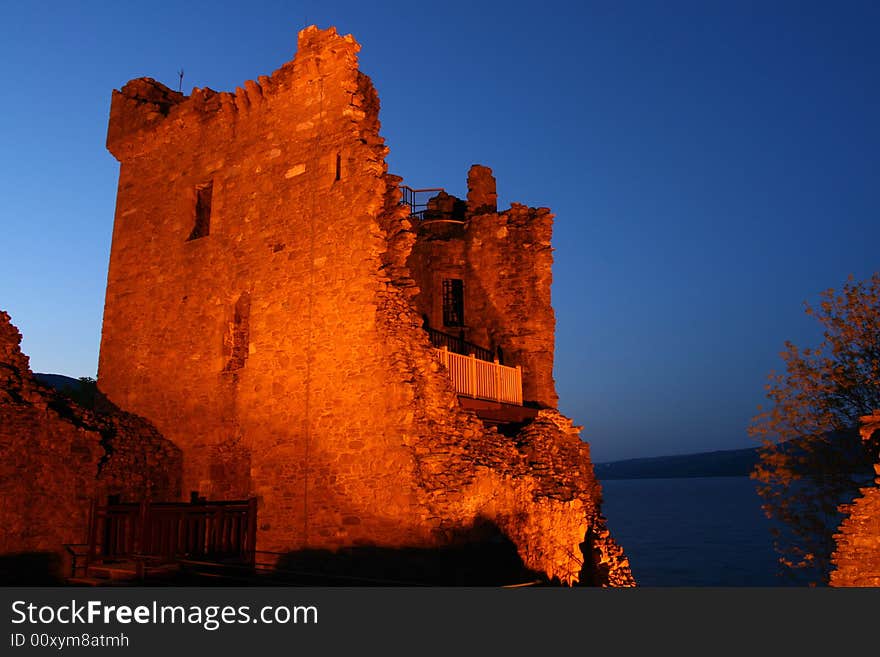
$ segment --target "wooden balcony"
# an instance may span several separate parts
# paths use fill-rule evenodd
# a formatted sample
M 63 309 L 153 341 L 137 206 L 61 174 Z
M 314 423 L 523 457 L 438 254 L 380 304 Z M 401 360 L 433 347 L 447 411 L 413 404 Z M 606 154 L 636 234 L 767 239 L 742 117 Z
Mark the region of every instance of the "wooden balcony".
M 467 356 L 452 352 L 446 346 L 433 350 L 439 361 L 446 367 L 457 393 L 461 396 L 521 406 L 523 402 L 522 397 L 522 372 L 519 366 L 511 367 L 479 359 L 473 354 Z

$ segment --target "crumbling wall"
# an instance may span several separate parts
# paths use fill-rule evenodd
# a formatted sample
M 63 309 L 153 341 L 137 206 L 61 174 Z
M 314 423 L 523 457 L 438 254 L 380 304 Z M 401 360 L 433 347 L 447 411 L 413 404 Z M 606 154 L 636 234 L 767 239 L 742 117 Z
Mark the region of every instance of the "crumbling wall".
M 842 506 L 840 510 L 847 515 L 834 537 L 837 547 L 832 557 L 833 569 L 830 576 L 830 585 L 837 587 L 880 587 L 880 462 L 874 466 L 877 476 L 873 485 L 861 489 L 862 495 L 849 504 Z M 864 441 L 877 440 L 880 436 L 880 411 L 875 411 L 872 415 L 861 417 L 861 434 Z
M 401 372 L 410 385 L 400 390 L 409 426 L 403 436 L 415 457 L 414 486 L 426 524 L 432 527 L 432 544 L 448 544 L 481 522 L 491 522 L 513 541 L 525 566 L 560 582 L 633 587 L 634 582 L 626 556 L 610 535 L 600 509 L 601 489 L 590 460 L 588 444 L 580 440 L 580 429 L 557 411 L 548 408 L 511 438 L 482 423 L 473 413 L 462 411 L 452 384 L 431 352 L 427 334 L 421 330 L 421 310 L 415 300 L 421 291 L 402 262 L 414 263 L 409 251 L 415 237 L 389 240 L 387 259 L 398 263 L 380 297 L 378 320 L 389 369 Z M 409 233 L 410 221 L 406 207 L 400 205 L 399 177 L 387 176 L 386 204 L 380 224 L 390 237 Z
M 498 213 L 496 183 L 489 167 L 474 164 L 468 174 L 468 196 L 463 224 L 449 223 L 459 199 L 450 197 L 416 229 L 419 235 L 408 261 L 420 290 L 415 302 L 421 314 L 428 317 L 432 327 L 457 336 L 462 331 L 465 339 L 500 355 L 505 363 L 523 367 L 523 398 L 547 408 L 556 408 L 558 399 L 552 374 L 554 353 L 555 317 L 551 303 L 552 265 L 551 235 L 553 215 L 547 208 L 531 208 L 518 204 Z M 465 326 L 460 329 L 442 326 L 442 282 L 447 278 L 463 279 Z
M 128 501 L 146 499 L 176 499 L 180 493 L 180 452 L 143 419 L 107 406 L 93 411 L 80 407 L 70 399 L 37 381 L 29 368 L 28 358 L 19 350 L 21 337 L 7 313 L 0 311 L 0 495 L 6 502 L 0 506 L 0 554 L 27 552 L 55 552 L 63 555 L 63 544 L 85 542 L 89 504 L 93 499 L 115 494 Z
M 102 400 L 91 415 L 83 414 L 83 421 L 94 427 L 101 435 L 101 444 L 105 453 L 99 463 L 97 496 L 102 500 L 109 496 L 117 496 L 122 502 L 132 502 L 144 500 L 164 501 L 177 500 L 181 497 L 182 454 L 180 449 L 160 434 L 154 426 L 141 417 L 121 410 Z
M 28 552 L 63 552 L 62 544 L 81 542 L 85 539 L 89 503 L 97 491 L 98 464 L 104 453 L 99 433 L 84 426 L 73 417 L 66 416 L 65 406 L 59 405 L 57 396 L 34 379 L 29 369 L 28 358 L 19 349 L 21 337 L 7 313 L 0 311 L 0 496 L 4 501 L 0 508 L 0 554 Z
M 184 451 L 184 489 L 215 499 L 252 493 L 259 497 L 258 550 L 284 553 L 311 548 L 444 546 L 486 517 L 514 540 L 525 564 L 563 582 L 574 582 L 583 567 L 580 545 L 592 530 L 600 534 L 599 495 L 586 449 L 562 416 L 541 425 L 551 468 L 533 469 L 535 436 L 512 439 L 485 428 L 473 414 L 463 411 L 444 371 L 433 357 L 413 298 L 420 290 L 408 264 L 416 237 L 399 193 L 399 178 L 387 174 L 378 119 L 378 98 L 368 78 L 357 70 L 358 45 L 351 37 L 310 27 L 301 32 L 295 61 L 231 94 L 200 90 L 181 98 L 147 80 L 134 80 L 114 94 L 107 146 L 121 163 L 99 367 L 99 385 L 120 406 L 148 418 Z M 626 562 L 616 559 L 620 577 L 595 579 L 594 583 L 626 581 Z M 609 550 L 585 550 L 598 563 Z M 536 392 L 536 398 L 552 405 L 556 397 Z

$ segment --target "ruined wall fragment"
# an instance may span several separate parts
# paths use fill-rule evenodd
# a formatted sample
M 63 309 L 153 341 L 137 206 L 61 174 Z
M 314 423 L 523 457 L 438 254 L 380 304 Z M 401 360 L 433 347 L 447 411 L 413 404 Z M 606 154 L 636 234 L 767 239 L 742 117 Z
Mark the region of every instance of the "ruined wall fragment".
M 419 305 L 408 301 L 412 290 L 409 270 L 403 268 L 380 298 L 379 327 L 388 358 L 387 366 L 401 372 L 410 384 L 405 399 L 410 427 L 404 437 L 416 460 L 413 486 L 436 545 L 447 544 L 481 522 L 492 522 L 514 542 L 525 566 L 559 582 L 633 587 L 634 581 L 626 557 L 610 535 L 600 510 L 601 488 L 594 474 L 587 444 L 580 440 L 580 429 L 558 411 L 547 409 L 512 438 L 484 425 L 474 414 L 461 410 L 452 384 L 431 352 L 427 334 L 420 330 L 422 320 Z M 406 207 L 399 204 L 398 178 L 388 177 L 389 201 L 379 223 L 390 234 L 395 234 L 410 221 Z M 410 256 L 408 263 L 424 264 Z
M 840 510 L 847 515 L 834 538 L 837 546 L 832 558 L 833 569 L 830 576 L 830 585 L 837 587 L 880 587 L 880 463 L 875 465 L 876 478 L 873 484 L 860 490 L 862 495 L 849 504 L 841 506 Z M 875 411 L 872 415 L 861 417 L 861 437 L 865 442 L 880 439 L 880 411 Z
M 0 506 L 0 554 L 35 552 L 50 552 L 66 558 L 63 544 L 85 542 L 89 506 L 94 499 L 103 500 L 108 495 L 118 495 L 125 501 L 148 499 L 176 499 L 180 494 L 180 452 L 143 419 L 108 406 L 93 410 L 86 409 L 36 380 L 29 368 L 28 359 L 20 350 L 21 337 L 7 313 L 0 311 L 0 494 L 6 502 Z
M 465 339 L 499 355 L 506 365 L 520 365 L 523 370 L 523 398 L 547 408 L 556 408 L 558 400 L 552 373 L 555 341 L 555 317 L 551 303 L 552 259 L 551 239 L 553 214 L 547 209 L 514 204 L 506 211 L 498 213 L 496 183 L 489 167 L 474 164 L 468 174 L 468 198 L 462 223 L 451 222 L 456 199 L 452 197 L 444 204 L 431 199 L 438 209 L 417 227 L 418 238 L 408 261 L 419 288 L 416 303 L 419 311 L 433 328 Z M 443 326 L 443 280 L 462 279 L 464 288 L 464 326 Z
M 63 405 L 59 407 L 57 397 L 33 378 L 27 358 L 19 349 L 21 337 L 4 311 L 0 316 L 0 484 L 4 501 L 0 508 L 0 554 L 32 552 L 63 552 L 62 544 L 80 542 L 84 539 L 89 503 L 97 491 L 98 462 L 103 455 L 100 434 L 65 416 Z

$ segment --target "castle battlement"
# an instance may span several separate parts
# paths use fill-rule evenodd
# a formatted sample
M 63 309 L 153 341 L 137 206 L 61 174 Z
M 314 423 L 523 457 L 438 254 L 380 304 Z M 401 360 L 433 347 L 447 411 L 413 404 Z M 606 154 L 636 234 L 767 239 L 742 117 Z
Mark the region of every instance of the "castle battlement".
M 364 76 L 359 75 L 357 54 L 361 47 L 351 35 L 340 36 L 333 27 L 326 30 L 311 26 L 299 31 L 296 57 L 269 75 L 246 81 L 233 92 L 217 91 L 207 88 L 193 88 L 189 96 L 173 90 L 149 77 L 133 79 L 112 93 L 107 142 L 107 149 L 120 161 L 141 155 L 164 144 L 174 144 L 186 139 L 192 130 L 221 130 L 226 138 L 234 138 L 235 125 L 254 112 L 261 118 L 263 110 L 284 114 L 288 110 L 298 115 L 298 132 L 307 132 L 322 122 L 322 104 L 339 108 L 338 95 L 349 96 L 349 102 L 341 105 L 342 112 L 356 122 L 363 114 L 363 106 L 375 101 L 376 95 L 371 85 L 361 88 Z M 290 98 L 291 94 L 300 96 L 314 111 L 303 118 L 300 105 Z M 316 87 L 318 94 L 302 89 L 303 85 Z

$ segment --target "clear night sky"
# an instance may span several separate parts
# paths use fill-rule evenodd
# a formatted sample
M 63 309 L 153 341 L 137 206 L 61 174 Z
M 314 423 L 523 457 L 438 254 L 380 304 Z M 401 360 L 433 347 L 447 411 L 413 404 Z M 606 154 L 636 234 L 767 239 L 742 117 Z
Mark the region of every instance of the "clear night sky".
M 95 376 L 119 164 L 104 148 L 111 91 L 134 77 L 149 76 L 177 89 L 177 70 L 185 69 L 184 92 L 195 86 L 229 91 L 293 58 L 297 31 L 309 23 L 353 34 L 363 47 L 360 62 L 380 93 L 382 132 L 391 149 L 388 168 L 414 187 L 441 186 L 464 197 L 468 166 L 477 162 L 494 168 L 502 207 L 513 201 L 552 208 L 556 214 L 553 300 L 557 315 L 556 375 L 561 409 L 582 425 L 596 461 L 751 446 L 744 429 L 763 397 L 763 385 L 786 338 L 802 345 L 817 341 L 818 332 L 802 307 L 822 290 L 877 271 L 880 257 L 880 127 L 880 2 L 623 1 L 589 2 L 236 2 L 25 2 L 2 5 L 0 128 L 0 308 L 11 312 L 35 371 Z

